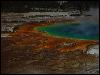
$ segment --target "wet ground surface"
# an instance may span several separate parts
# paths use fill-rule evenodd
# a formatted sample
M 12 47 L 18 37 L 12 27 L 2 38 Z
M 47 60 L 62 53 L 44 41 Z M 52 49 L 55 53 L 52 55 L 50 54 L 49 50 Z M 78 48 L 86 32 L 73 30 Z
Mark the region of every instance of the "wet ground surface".
M 63 47 L 63 42 L 59 42 L 62 40 L 57 41 L 57 39 L 53 40 L 51 40 L 49 37 L 49 41 L 45 41 L 47 38 L 40 38 L 41 40 L 46 42 L 42 42 L 38 37 L 36 38 L 33 37 L 38 35 L 34 33 L 34 34 L 23 35 L 21 34 L 16 36 L 10 37 L 2 37 L 1 40 L 1 68 L 2 74 L 42 74 L 62 74 L 60 73 L 67 74 L 98 74 L 99 72 L 99 58 L 94 55 L 84 53 L 82 49 L 81 51 L 80 48 L 74 51 L 68 51 L 67 53 L 67 48 L 63 49 L 65 50 L 64 52 L 60 51 L 64 46 Z M 53 48 L 51 45 L 49 49 L 48 43 L 49 42 L 49 45 L 53 44 Z M 56 42 L 56 44 L 52 43 L 53 42 L 51 41 Z M 36 40 L 37 38 L 38 38 L 38 40 Z M 42 35 L 41 37 L 43 37 Z M 74 47 L 73 45 L 72 47 Z M 69 50 L 71 50 L 70 48 Z
M 18 28 L 15 32 L 8 33 L 7 35 L 3 34 L 1 38 L 1 73 L 4 74 L 42 74 L 40 73 L 45 74 L 99 74 L 99 57 L 93 54 L 87 54 L 86 52 L 88 48 L 86 47 L 89 45 L 99 44 L 99 42 L 97 41 L 91 41 L 77 40 L 67 39 L 69 38 L 63 39 L 49 36 L 45 36 L 40 32 L 33 30 L 34 27 L 42 25 L 40 24 L 36 24 L 32 23 L 34 24 L 29 25 L 26 24 L 19 27 Z M 44 25 L 47 25 L 47 23 L 44 23 Z M 99 50 L 98 48 L 97 50 Z M 11 35 L 8 35 L 9 34 Z
M 2 62 L 1 60 L 2 64 L 1 63 L 2 70 L 1 68 L 2 72 L 2 73 L 7 74 L 37 74 L 41 73 L 46 74 L 54 74 L 52 73 L 58 74 L 62 74 L 60 73 L 67 74 L 79 74 L 83 73 L 88 74 L 98 74 L 99 72 L 99 62 L 98 58 L 93 55 L 82 54 L 82 53 L 78 51 L 74 52 L 60 53 L 55 50 L 54 49 L 50 50 L 45 49 L 39 52 L 35 51 L 33 51 L 31 47 L 25 46 L 22 47 L 12 47 L 12 49 L 11 50 L 3 51 L 2 52 Z

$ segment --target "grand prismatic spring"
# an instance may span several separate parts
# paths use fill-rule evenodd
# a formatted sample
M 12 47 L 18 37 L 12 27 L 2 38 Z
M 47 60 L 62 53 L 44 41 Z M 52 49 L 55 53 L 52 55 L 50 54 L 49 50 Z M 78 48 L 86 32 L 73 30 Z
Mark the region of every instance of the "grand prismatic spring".
M 2 1 L 1 18 L 1 73 L 4 74 L 99 74 L 99 15 L 98 2 L 94 1 L 42 1 L 38 2 L 36 1 Z

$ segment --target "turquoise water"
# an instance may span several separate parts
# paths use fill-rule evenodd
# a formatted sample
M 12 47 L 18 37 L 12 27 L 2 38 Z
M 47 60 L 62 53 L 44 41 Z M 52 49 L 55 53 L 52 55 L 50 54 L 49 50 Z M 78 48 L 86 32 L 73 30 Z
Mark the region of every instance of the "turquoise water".
M 98 23 L 85 21 L 86 22 L 80 22 L 80 24 L 73 24 L 61 23 L 57 23 L 52 25 L 39 27 L 36 29 L 43 32 L 46 32 L 51 35 L 63 37 L 71 38 L 82 39 L 95 40 L 99 40 L 99 27 Z

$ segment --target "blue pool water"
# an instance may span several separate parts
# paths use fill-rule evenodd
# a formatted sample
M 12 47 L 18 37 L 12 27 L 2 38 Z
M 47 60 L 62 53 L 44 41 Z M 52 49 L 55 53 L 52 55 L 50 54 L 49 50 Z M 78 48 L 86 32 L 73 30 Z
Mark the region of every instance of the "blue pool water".
M 57 36 L 64 37 L 72 38 L 81 39 L 95 40 L 99 40 L 99 24 L 95 22 L 90 22 L 86 21 L 84 22 L 80 22 L 80 24 L 74 24 L 60 23 L 55 24 L 47 26 L 42 27 L 38 27 L 37 30 L 45 32 L 49 33 L 48 34 Z

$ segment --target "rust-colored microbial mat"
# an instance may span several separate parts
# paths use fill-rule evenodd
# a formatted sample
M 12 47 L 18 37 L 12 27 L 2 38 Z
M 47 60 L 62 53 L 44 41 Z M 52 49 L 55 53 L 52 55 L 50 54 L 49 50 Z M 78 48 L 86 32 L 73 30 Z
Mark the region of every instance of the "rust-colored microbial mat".
M 85 2 L 79 1 L 41 1 L 39 2 L 35 1 L 29 2 L 31 1 L 2 1 L 1 16 L 1 73 L 4 74 L 99 74 L 99 13 L 98 2 L 94 1 L 83 1 Z

